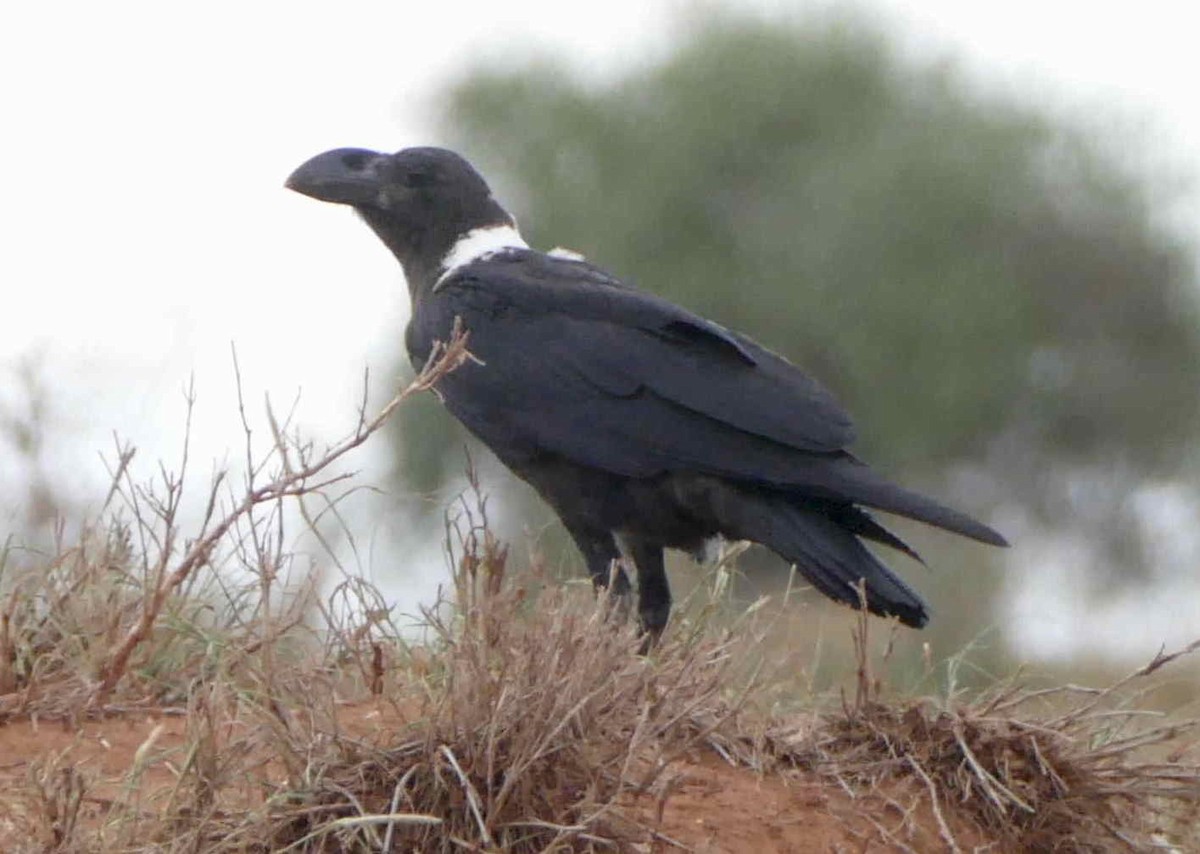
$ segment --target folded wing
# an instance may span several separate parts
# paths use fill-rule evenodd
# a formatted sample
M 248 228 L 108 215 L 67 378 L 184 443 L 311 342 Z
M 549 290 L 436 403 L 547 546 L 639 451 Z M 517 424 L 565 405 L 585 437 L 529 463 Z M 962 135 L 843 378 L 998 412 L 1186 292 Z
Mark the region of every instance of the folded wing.
M 421 307 L 409 335 L 415 359 L 421 359 L 434 339 L 446 337 L 456 316 L 471 334 L 469 348 L 483 363 L 466 365 L 445 378 L 438 387 L 452 413 L 493 448 L 506 448 L 510 454 L 549 452 L 589 466 L 627 476 L 647 477 L 670 471 L 699 472 L 841 502 L 859 503 L 916 519 L 990 543 L 1004 543 L 998 534 L 967 516 L 884 481 L 844 451 L 853 438 L 852 422 L 830 393 L 796 367 L 757 344 L 664 301 L 626 287 L 577 262 L 549 258 L 544 276 L 530 275 L 529 264 L 507 265 L 502 261 L 484 262 L 465 269 Z

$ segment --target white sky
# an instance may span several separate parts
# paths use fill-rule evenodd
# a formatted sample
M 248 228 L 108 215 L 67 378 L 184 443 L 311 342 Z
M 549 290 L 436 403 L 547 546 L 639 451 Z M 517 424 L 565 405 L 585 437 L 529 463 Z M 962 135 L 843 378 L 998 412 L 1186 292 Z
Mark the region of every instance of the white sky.
M 176 457 L 183 420 L 181 389 L 194 372 L 198 391 L 194 458 L 212 459 L 240 446 L 229 351 L 235 341 L 248 397 L 257 410 L 264 391 L 283 404 L 301 390 L 300 419 L 320 435 L 336 437 L 350 422 L 365 365 L 383 387 L 400 344 L 407 299 L 396 264 L 350 214 L 286 192 L 281 183 L 291 169 L 313 153 L 342 144 L 386 149 L 439 142 L 430 127 L 430 103 L 439 86 L 478 62 L 520 61 L 538 54 L 561 54 L 602 74 L 661 55 L 695 3 L 621 0 L 595 4 L 552 2 L 228 2 L 8 3 L 0 14 L 0 94 L 3 106 L 0 276 L 5 301 L 0 317 L 0 403 L 19 398 L 9 369 L 28 353 L 41 353 L 51 393 L 50 468 L 86 496 L 101 493 L 106 479 L 95 454 L 110 447 L 113 430 L 135 442 L 146 460 Z M 886 16 L 918 56 L 955 56 L 979 79 L 1034 99 L 1150 127 L 1157 151 L 1130 151 L 1131 157 L 1200 173 L 1200 69 L 1192 4 L 1151 0 L 1135 4 L 1011 0 L 1003 4 L 946 0 L 878 0 L 859 5 L 869 17 Z M 0 484 L 19 482 L 22 470 L 0 445 Z M 774 15 L 835 5 L 747 2 Z M 1175 217 L 1197 239 L 1194 196 Z M 382 455 L 366 453 L 361 465 L 383 467 Z

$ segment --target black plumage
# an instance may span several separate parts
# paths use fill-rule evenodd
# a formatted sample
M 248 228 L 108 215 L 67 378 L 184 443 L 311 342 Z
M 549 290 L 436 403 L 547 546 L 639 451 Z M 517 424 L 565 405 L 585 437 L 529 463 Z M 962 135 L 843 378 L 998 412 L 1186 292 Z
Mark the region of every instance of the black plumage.
M 422 367 L 436 342 L 447 340 L 457 318 L 470 333 L 470 349 L 479 362 L 466 364 L 439 381 L 438 390 L 450 412 L 552 505 L 582 552 L 594 581 L 628 590 L 628 579 L 611 565 L 623 548 L 638 569 L 640 620 L 653 635 L 663 630 L 671 606 L 662 549 L 698 550 L 714 534 L 761 543 L 791 562 L 819 590 L 836 601 L 858 605 L 857 583 L 865 580 L 868 609 L 919 627 L 929 618 L 921 597 L 877 559 L 859 539 L 869 539 L 917 556 L 862 508 L 892 512 L 994 545 L 1006 544 L 997 532 L 964 514 L 885 481 L 846 451 L 854 438 L 852 422 L 834 398 L 802 370 L 747 338 L 621 281 L 581 259 L 529 250 L 479 174 L 460 156 L 442 148 L 412 148 L 390 155 L 344 148 L 316 156 L 292 173 L 287 186 L 310 197 L 353 206 L 404 267 L 413 306 L 405 343 L 415 366 Z

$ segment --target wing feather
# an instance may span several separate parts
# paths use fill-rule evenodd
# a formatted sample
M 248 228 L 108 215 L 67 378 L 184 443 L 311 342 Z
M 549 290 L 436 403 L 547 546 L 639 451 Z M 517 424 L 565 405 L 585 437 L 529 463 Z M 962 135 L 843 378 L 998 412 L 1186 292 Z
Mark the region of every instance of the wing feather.
M 407 335 L 414 363 L 422 364 L 434 340 L 446 338 L 457 316 L 471 335 L 469 347 L 483 364 L 466 364 L 440 381 L 438 388 L 451 412 L 513 468 L 545 452 L 622 476 L 651 477 L 674 470 L 701 473 L 803 493 L 816 499 L 863 504 L 923 521 L 987 542 L 1004 544 L 999 534 L 967 516 L 884 480 L 844 451 L 853 438 L 851 420 L 828 392 L 798 368 L 760 346 L 665 301 L 629 288 L 583 263 L 522 252 L 529 263 L 516 263 L 513 258 L 470 264 L 417 307 Z

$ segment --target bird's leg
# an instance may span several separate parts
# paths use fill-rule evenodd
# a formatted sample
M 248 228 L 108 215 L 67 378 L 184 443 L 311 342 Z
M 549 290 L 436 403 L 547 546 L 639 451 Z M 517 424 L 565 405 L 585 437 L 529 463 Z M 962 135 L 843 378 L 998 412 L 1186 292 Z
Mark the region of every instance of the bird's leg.
M 614 544 L 610 552 L 607 548 L 600 547 L 584 552 L 585 559 L 594 585 L 599 589 L 607 589 L 611 587 L 613 594 L 619 596 L 627 595 L 632 591 L 628 576 L 622 566 L 621 557 Z
M 641 627 L 646 636 L 642 651 L 646 652 L 660 637 L 667 623 L 671 607 L 671 595 L 665 571 L 663 549 L 661 545 L 632 537 L 625 540 L 626 547 L 637 568 L 639 593 L 638 608 Z
M 609 590 L 616 606 L 616 613 L 623 621 L 628 613 L 631 588 L 628 576 L 622 566 L 621 555 L 611 532 L 567 524 L 567 529 L 583 555 L 594 586 L 598 590 Z

